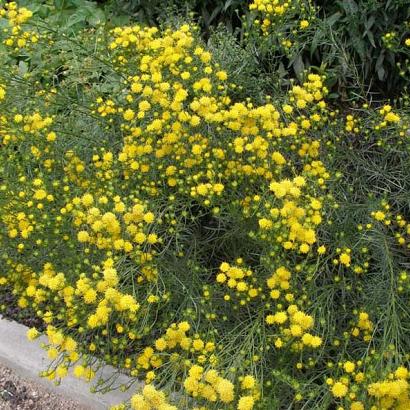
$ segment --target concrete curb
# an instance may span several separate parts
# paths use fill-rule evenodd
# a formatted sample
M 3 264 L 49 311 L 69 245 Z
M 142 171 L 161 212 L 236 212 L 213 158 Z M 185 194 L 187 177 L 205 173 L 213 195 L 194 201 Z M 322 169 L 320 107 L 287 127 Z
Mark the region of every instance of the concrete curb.
M 69 374 L 64 378 L 59 386 L 55 386 L 52 382 L 39 376 L 40 372 L 46 369 L 50 362 L 45 351 L 40 346 L 42 341 L 46 344 L 47 340 L 43 335 L 34 342 L 27 340 L 26 333 L 29 328 L 16 322 L 7 320 L 0 316 L 0 362 L 14 371 L 24 379 L 28 379 L 54 393 L 76 401 L 80 404 L 92 410 L 99 410 L 108 409 L 113 405 L 118 404 L 129 399 L 135 390 L 135 385 L 125 392 L 118 390 L 113 391 L 103 394 L 90 392 L 91 385 L 80 380 Z M 102 375 L 105 379 L 118 373 L 118 371 L 110 366 L 105 366 L 102 371 L 97 372 L 97 378 Z M 117 375 L 116 386 L 123 384 L 129 384 L 133 381 L 125 375 Z

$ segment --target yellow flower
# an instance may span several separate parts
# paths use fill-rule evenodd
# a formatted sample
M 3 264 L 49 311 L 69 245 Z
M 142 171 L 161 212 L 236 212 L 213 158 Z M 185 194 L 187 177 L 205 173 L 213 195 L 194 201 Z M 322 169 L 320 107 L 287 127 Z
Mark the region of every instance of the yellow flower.
M 352 373 L 355 369 L 355 364 L 352 362 L 348 361 L 346 362 L 345 362 L 343 366 L 344 370 L 348 373 Z
M 301 20 L 300 23 L 300 27 L 301 29 L 305 29 L 305 28 L 309 27 L 309 22 L 306 20 Z
M 84 295 L 84 300 L 86 304 L 90 304 L 94 302 L 95 302 L 97 294 L 95 290 L 93 289 L 89 289 Z
M 256 384 L 255 379 L 254 377 L 250 375 L 246 375 L 243 379 L 241 383 L 241 388 L 244 389 L 250 389 L 254 388 Z
M 360 402 L 358 401 L 356 401 L 352 403 L 350 407 L 350 410 L 363 410 L 365 409 L 364 405 Z
M 221 379 L 215 387 L 215 389 L 219 395 L 220 399 L 223 403 L 229 403 L 233 401 L 234 399 L 234 386 L 229 380 L 220 378 Z
M 228 77 L 227 73 L 224 71 L 220 71 L 216 72 L 216 74 L 217 78 L 221 81 L 226 81 Z
M 47 134 L 47 138 L 46 136 L 47 141 L 51 142 L 55 141 L 57 137 L 55 132 L 51 132 Z
M 141 394 L 136 394 L 131 397 L 131 405 L 132 409 L 137 410 L 151 410 L 152 408 L 151 406 L 145 399 Z
M 162 351 L 166 349 L 167 347 L 167 343 L 165 339 L 163 338 L 158 338 L 155 343 L 155 347 L 158 351 Z
M 90 236 L 88 232 L 86 231 L 81 231 L 77 233 L 77 238 L 79 242 L 88 242 L 90 240 Z
M 198 351 L 202 350 L 204 347 L 204 342 L 200 339 L 195 339 L 192 344 L 193 348 Z
M 61 365 L 59 366 L 58 366 L 56 370 L 56 374 L 59 378 L 63 378 L 67 375 L 68 371 L 67 367 Z
M 132 121 L 134 119 L 135 115 L 134 111 L 130 109 L 128 109 L 124 112 L 123 117 L 124 119 L 128 121 Z
M 331 391 L 332 391 L 333 396 L 337 398 L 341 398 L 347 395 L 348 389 L 346 385 L 340 382 L 336 382 L 332 387 Z
M 33 198 L 37 200 L 41 200 L 47 197 L 47 192 L 43 189 L 39 189 L 34 192 Z
M 308 244 L 304 243 L 302 244 L 301 244 L 299 249 L 301 253 L 305 254 L 309 252 L 310 248 Z
M 283 311 L 281 312 L 277 312 L 274 316 L 274 322 L 280 324 L 282 324 L 286 322 L 288 318 L 287 313 Z
M 145 222 L 149 224 L 154 222 L 155 218 L 154 214 L 151 212 L 149 212 L 145 214 L 143 218 Z
M 36 328 L 30 328 L 27 332 L 27 337 L 29 340 L 33 340 L 37 338 L 39 335 L 39 333 Z
M 263 218 L 261 219 L 260 219 L 258 223 L 259 223 L 259 227 L 262 229 L 270 229 L 273 225 L 272 221 L 268 219 L 264 218 Z
M 254 399 L 252 396 L 243 396 L 238 400 L 237 410 L 252 410 L 254 407 L 255 400 Z
M 395 372 L 395 376 L 399 379 L 407 379 L 409 375 L 409 371 L 405 367 L 401 366 L 397 368 Z
M 351 258 L 349 254 L 344 252 L 344 253 L 341 254 L 339 258 L 340 263 L 346 266 L 350 266 Z

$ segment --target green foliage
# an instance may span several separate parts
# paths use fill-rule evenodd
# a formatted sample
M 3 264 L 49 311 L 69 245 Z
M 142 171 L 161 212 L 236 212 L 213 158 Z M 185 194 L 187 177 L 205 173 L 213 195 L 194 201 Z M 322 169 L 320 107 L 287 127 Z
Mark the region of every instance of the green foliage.
M 190 15 L 199 21 L 205 33 L 209 34 L 209 30 L 213 27 L 223 24 L 226 28 L 232 32 L 237 27 L 241 25 L 241 15 L 247 10 L 247 2 L 242 0 L 148 0 L 106 0 L 100 2 L 108 11 L 115 14 L 122 13 L 149 24 L 157 24 L 168 19 L 171 10 L 179 14 Z
M 293 74 L 300 77 L 305 69 L 314 68 L 322 72 L 326 70 L 329 85 L 332 89 L 334 98 L 355 99 L 358 95 L 365 96 L 368 92 L 386 96 L 399 95 L 403 88 L 409 84 L 410 76 L 409 66 L 410 58 L 410 48 L 404 44 L 409 35 L 410 0 L 395 1 L 350 0 L 333 2 L 317 1 L 303 7 L 304 15 L 290 12 L 262 35 L 258 25 L 249 24 L 249 38 L 258 54 L 261 64 L 271 73 L 287 73 L 290 69 Z M 302 18 L 309 22 L 309 27 L 301 30 L 298 24 Z M 267 16 L 263 13 L 256 12 L 255 17 L 262 21 Z M 289 40 L 289 46 L 283 45 Z M 303 6 L 303 2 L 296 2 Z
M 44 19 L 44 21 L 52 27 L 68 31 L 78 30 L 87 27 L 94 27 L 106 21 L 106 16 L 104 12 L 94 1 L 82 0 L 23 0 L 18 3 L 22 6 L 28 6 L 34 12 L 35 12 Z
M 352 0 L 331 2 L 318 0 L 317 5 L 319 9 L 319 16 L 323 23 L 318 26 L 305 50 L 309 52 L 311 61 L 315 64 L 325 61 L 327 68 L 334 71 L 335 76 L 340 86 L 347 88 L 351 87 L 363 93 L 368 89 L 384 94 L 398 94 L 404 85 L 408 85 L 410 77 L 408 71 L 410 54 L 404 45 L 404 40 L 409 36 L 410 0 L 385 1 L 381 0 Z M 394 40 L 389 44 L 385 39 L 386 33 L 394 33 Z M 332 55 L 332 49 L 339 50 Z M 306 56 L 307 62 L 310 57 Z

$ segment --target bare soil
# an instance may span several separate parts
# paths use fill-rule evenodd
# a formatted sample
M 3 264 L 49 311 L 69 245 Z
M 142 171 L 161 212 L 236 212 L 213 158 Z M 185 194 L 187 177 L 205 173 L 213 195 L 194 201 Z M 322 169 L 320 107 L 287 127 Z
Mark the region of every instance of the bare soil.
M 0 410 L 92 410 L 91 408 L 82 406 L 74 401 L 51 392 L 42 386 L 30 380 L 26 380 L 18 375 L 10 369 L 4 366 L 0 362 Z

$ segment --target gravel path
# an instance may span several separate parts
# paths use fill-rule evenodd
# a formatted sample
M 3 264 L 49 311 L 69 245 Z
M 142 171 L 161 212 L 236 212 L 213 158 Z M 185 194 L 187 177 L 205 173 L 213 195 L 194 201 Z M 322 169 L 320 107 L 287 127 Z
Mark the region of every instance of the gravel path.
M 23 379 L 14 372 L 0 363 L 0 410 L 92 410 L 62 396 L 50 392 L 44 387 L 39 385 L 34 382 Z

